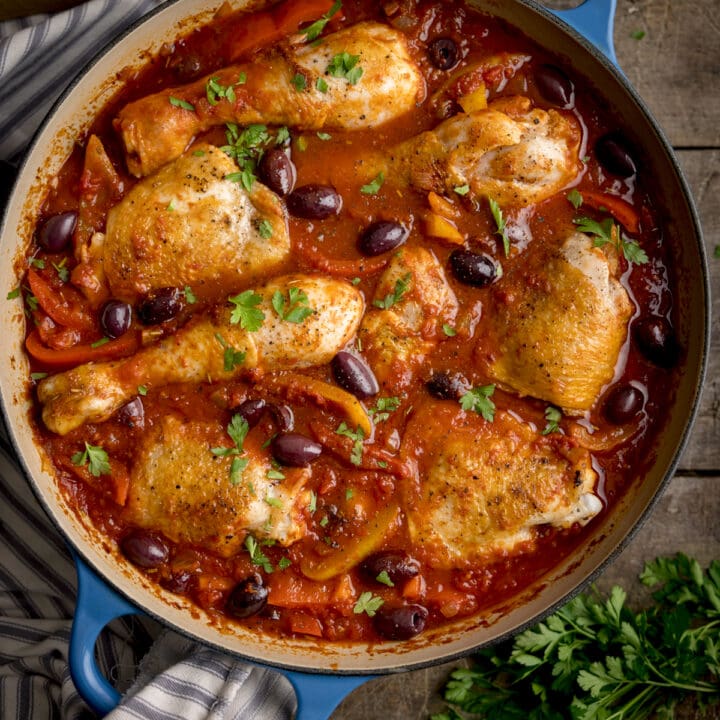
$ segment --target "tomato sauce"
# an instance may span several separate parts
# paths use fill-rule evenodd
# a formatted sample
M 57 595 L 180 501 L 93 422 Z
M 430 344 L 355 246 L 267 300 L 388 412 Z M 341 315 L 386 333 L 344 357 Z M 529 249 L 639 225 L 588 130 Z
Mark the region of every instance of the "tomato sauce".
M 405 245 L 429 247 L 446 269 L 457 242 L 427 236 L 428 194 L 410 188 L 399 191 L 389 183 L 370 194 L 360 189 L 367 182 L 359 168 L 364 160 L 432 127 L 459 110 L 448 83 L 465 69 L 503 52 L 528 56 L 521 68 L 512 73 L 492 68 L 482 76 L 489 100 L 521 94 L 543 109 L 559 107 L 537 79 L 546 65 L 572 81 L 573 97 L 566 112 L 578 120 L 584 134 L 581 152 L 585 165 L 574 188 L 587 200 L 580 211 L 569 199 L 569 188 L 528 209 L 506 209 L 512 253 L 506 257 L 497 224 L 485 203 L 458 195 L 446 198 L 463 247 L 490 255 L 509 271 L 516 263 L 532 266 L 534 249 L 569 228 L 580 214 L 600 220 L 612 216 L 648 255 L 648 263 L 620 260 L 621 279 L 635 308 L 614 380 L 584 418 L 561 418 L 559 431 L 590 440 L 604 510 L 587 526 L 562 529 L 541 525 L 533 540 L 472 567 L 441 569 L 423 561 L 413 574 L 395 583 L 375 583 L 354 562 L 346 571 L 326 579 L 311 579 L 302 570 L 353 549 L 370 525 L 403 494 L 403 471 L 398 452 L 409 418 L 431 400 L 426 385 L 437 373 L 461 373 L 472 386 L 488 382 L 476 372 L 475 342 L 449 337 L 424 362 L 363 448 L 363 464 L 352 463 L 353 438 L 337 434 L 338 418 L 334 410 L 265 377 L 167 386 L 137 396 L 143 412 L 122 410 L 103 423 L 89 423 L 61 437 L 46 430 L 37 408 L 36 436 L 52 460 L 68 503 L 114 546 L 132 531 L 122 513 L 134 456 L 144 434 L 170 412 L 223 427 L 228 423 L 228 408 L 250 397 L 292 409 L 295 431 L 316 439 L 323 447 L 307 486 L 312 501 L 304 514 L 308 533 L 289 547 L 267 544 L 223 557 L 200 547 L 164 541 L 169 554 L 147 572 L 166 590 L 185 595 L 223 623 L 232 618 L 232 590 L 257 574 L 269 593 L 267 606 L 239 621 L 269 633 L 310 635 L 334 641 L 383 639 L 370 612 L 357 605 L 361 598 L 380 607 L 417 603 L 428 610 L 427 626 L 483 612 L 521 592 L 576 549 L 600 524 L 637 475 L 650 464 L 663 417 L 663 405 L 672 382 L 672 362 L 653 362 L 634 339 L 633 328 L 652 315 L 671 327 L 674 287 L 662 231 L 640 173 L 627 180 L 607 170 L 594 151 L 598 140 L 614 129 L 614 120 L 596 102 L 593 89 L 557 58 L 505 23 L 468 9 L 463 3 L 413 0 L 379 3 L 362 0 L 347 2 L 330 20 L 324 34 L 369 18 L 399 28 L 408 38 L 410 53 L 424 76 L 426 96 L 412 112 L 373 130 L 308 132 L 290 128 L 292 157 L 300 184 L 332 185 L 344 200 L 341 214 L 320 221 L 289 217 L 293 272 L 323 272 L 351 281 L 370 299 L 393 253 L 368 258 L 357 250 L 357 238 L 370 223 L 382 220 L 398 221 L 411 230 Z M 289 0 L 268 13 L 248 17 L 224 10 L 210 25 L 176 41 L 127 78 L 127 84 L 98 117 L 88 133 L 99 136 L 118 176 L 113 191 L 121 197 L 138 181 L 127 172 L 122 146 L 111 122 L 127 103 L 165 88 L 187 83 L 241 59 L 262 61 L 263 50 L 251 40 L 265 36 L 270 44 L 330 10 L 330 3 Z M 33 373 L 52 372 L 117 351 L 104 342 L 98 312 L 57 268 L 73 269 L 76 261 L 69 251 L 51 253 L 36 245 L 25 287 L 30 316 L 29 334 L 47 350 L 31 357 Z M 57 213 L 79 210 L 86 139 L 82 137 L 47 197 L 37 228 Z M 548 403 L 495 387 L 494 406 L 543 429 Z M 200 301 L 160 327 L 144 329 L 135 316 L 122 356 L 160 336 L 169 336 L 205 307 Z M 642 392 L 642 409 L 623 424 L 608 420 L 607 403 L 614 388 L 631 385 Z M 450 279 L 461 308 L 477 308 L 474 332 L 482 336 L 484 290 Z M 389 536 L 375 549 L 416 554 L 401 510 Z M 436 38 L 450 39 L 459 52 L 460 62 L 450 70 L 438 69 L 428 48 Z M 104 449 L 111 470 L 95 477 L 77 458 L 86 445 Z M 248 441 L 261 445 L 277 432 L 277 419 L 267 412 L 248 434 Z M 302 371 L 310 379 L 333 384 L 332 368 L 324 366 Z M 204 132 L 194 143 L 225 144 L 225 127 Z M 428 433 L 438 433 L 451 410 L 441 411 Z M 465 78 L 460 93 L 478 89 L 478 79 Z M 506 292 L 523 293 L 527 276 Z M 47 286 L 47 300 L 37 289 Z

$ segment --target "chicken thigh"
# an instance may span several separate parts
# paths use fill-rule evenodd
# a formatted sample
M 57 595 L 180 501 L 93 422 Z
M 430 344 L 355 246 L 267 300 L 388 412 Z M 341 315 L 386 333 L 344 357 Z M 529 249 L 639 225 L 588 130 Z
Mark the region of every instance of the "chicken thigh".
M 73 369 L 47 378 L 38 385 L 38 399 L 43 407 L 42 418 L 51 431 L 63 435 L 85 423 L 105 420 L 136 394 L 138 386 L 157 387 L 174 383 L 225 380 L 245 375 L 250 372 L 300 368 L 327 363 L 353 338 L 365 310 L 362 295 L 350 283 L 316 276 L 292 275 L 274 279 L 256 292 L 244 292 L 244 313 L 253 313 L 257 321 L 251 328 L 239 312 L 241 306 L 219 308 L 215 314 L 196 316 L 173 335 L 140 350 L 133 356 L 122 360 L 81 365 Z M 313 311 L 299 322 L 289 319 L 293 306 Z M 283 318 L 277 310 L 285 302 Z
M 494 199 L 501 207 L 526 206 L 546 199 L 570 183 L 577 175 L 582 165 L 579 156 L 581 131 L 574 118 L 556 111 L 533 108 L 529 98 L 515 97 L 496 101 L 487 108 L 467 114 L 461 113 L 441 123 L 434 129 L 420 134 L 400 144 L 388 157 L 364 160 L 358 170 L 363 176 L 374 177 L 381 169 L 389 182 L 411 186 L 419 190 L 453 195 L 453 188 L 467 186 L 469 197 Z
M 441 325 L 453 322 L 458 309 L 457 300 L 447 281 L 442 267 L 433 253 L 423 248 L 408 247 L 402 249 L 393 259 L 381 278 L 375 293 L 376 308 L 369 311 L 364 318 L 358 335 L 361 347 L 380 384 L 388 391 L 396 391 L 407 385 L 415 369 L 445 336 Z
M 136 177 L 147 175 L 183 153 L 196 135 L 214 126 L 232 122 L 243 126 L 255 123 L 290 126 L 308 130 L 332 128 L 353 130 L 378 126 L 411 110 L 424 94 L 424 83 L 419 70 L 408 54 L 407 43 L 402 33 L 378 23 L 366 21 L 324 37 L 320 44 L 309 44 L 253 62 L 226 68 L 187 86 L 165 90 L 129 104 L 120 111 L 114 123 L 125 146 L 128 168 Z M 218 87 L 234 89 L 211 102 L 208 98 L 207 84 L 210 80 Z M 353 68 L 336 67 L 338 59 L 356 58 Z
M 476 357 L 489 376 L 504 387 L 520 394 L 542 399 L 572 414 L 581 414 L 592 407 L 604 386 L 612 380 L 633 310 L 628 294 L 617 278 L 617 261 L 615 256 L 595 247 L 588 236 L 575 231 L 557 248 L 545 248 L 532 259 L 532 266 L 510 270 L 502 281 L 496 284 L 485 309 L 487 332 L 477 339 Z
M 473 412 L 462 411 L 456 402 L 426 401 L 414 414 L 405 433 L 403 452 L 419 471 L 406 488 L 405 505 L 408 509 L 408 528 L 414 544 L 425 552 L 427 561 L 437 568 L 470 567 L 479 560 L 500 556 L 533 541 L 536 527 L 547 524 L 563 528 L 576 523 L 585 524 L 601 510 L 602 504 L 594 492 L 597 476 L 591 465 L 590 454 L 564 435 L 543 436 L 533 426 L 502 410 L 497 411 L 491 423 Z
M 211 449 L 228 445 L 228 439 L 222 428 L 214 424 L 188 420 L 176 415 L 167 415 L 143 439 L 132 468 L 130 488 L 124 514 L 132 524 L 161 531 L 170 540 L 199 545 L 226 557 L 239 551 L 247 531 L 260 539 L 273 540 L 287 546 L 301 537 L 305 526 L 302 517 L 302 508 L 308 505 L 303 488 L 310 474 L 309 469 L 284 467 L 281 479 L 272 479 L 267 476 L 272 467 L 268 451 L 260 448 L 260 441 L 249 435 L 243 443 L 242 459 L 249 461 L 237 482 L 230 482 L 230 468 L 233 457 L 214 454 Z
M 167 165 L 153 175 L 141 181 L 109 212 L 104 240 L 90 251 L 100 257 L 106 281 L 113 296 L 131 302 L 151 290 L 166 287 L 190 287 L 199 299 L 217 300 L 224 294 L 246 287 L 260 274 L 279 268 L 289 257 L 290 241 L 283 203 L 273 192 L 259 182 L 254 182 L 250 193 L 239 183 L 225 178 L 238 170 L 235 163 L 222 151 L 212 145 L 203 145 Z

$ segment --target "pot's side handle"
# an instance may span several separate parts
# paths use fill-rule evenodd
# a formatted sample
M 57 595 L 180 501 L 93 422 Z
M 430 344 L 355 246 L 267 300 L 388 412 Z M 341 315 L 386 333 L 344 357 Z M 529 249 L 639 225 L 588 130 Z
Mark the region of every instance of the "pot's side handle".
M 327 720 L 335 709 L 344 698 L 357 687 L 372 679 L 372 676 L 350 676 L 310 674 L 292 671 L 282 671 L 294 688 L 297 700 L 297 711 L 294 720 Z
M 618 66 L 614 47 L 613 34 L 614 19 L 616 10 L 617 0 L 587 0 L 575 8 L 564 10 L 552 10 L 552 12 L 567 23 L 592 43 L 608 57 L 614 65 Z
M 77 554 L 73 552 L 78 578 L 78 594 L 70 641 L 69 662 L 72 679 L 79 694 L 99 717 L 105 716 L 119 704 L 121 695 L 102 674 L 96 662 L 94 651 L 97 638 L 104 627 L 111 621 L 121 616 L 142 613 L 139 609 L 119 595 L 99 578 Z M 295 671 L 280 671 L 287 677 L 295 690 L 298 706 L 295 720 L 327 720 L 344 697 L 357 687 L 372 678 L 371 676 L 309 674 Z
M 78 594 L 70 641 L 69 658 L 70 673 L 78 693 L 99 716 L 104 716 L 117 706 L 120 700 L 120 694 L 101 673 L 95 658 L 95 644 L 102 629 L 111 621 L 124 615 L 139 614 L 141 611 L 114 591 L 102 581 L 98 577 L 77 554 L 73 552 L 77 572 L 78 586 Z

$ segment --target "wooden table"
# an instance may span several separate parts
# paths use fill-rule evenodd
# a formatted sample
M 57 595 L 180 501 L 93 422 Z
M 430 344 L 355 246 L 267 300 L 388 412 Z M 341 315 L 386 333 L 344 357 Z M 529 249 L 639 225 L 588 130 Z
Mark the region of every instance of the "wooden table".
M 619 64 L 650 109 L 674 148 L 695 198 L 703 226 L 711 273 L 714 317 L 720 314 L 720 260 L 712 257 L 716 246 L 720 246 L 720 24 L 718 0 L 618 0 L 615 27 L 615 43 Z M 642 599 L 636 578 L 645 561 L 682 551 L 697 558 L 703 565 L 720 556 L 720 357 L 720 331 L 714 322 L 709 371 L 697 420 L 677 473 L 653 514 L 620 557 L 607 569 L 597 584 L 602 590 L 619 583 L 629 591 L 631 601 Z M 457 662 L 376 680 L 361 686 L 345 699 L 332 716 L 332 720 L 424 720 L 443 706 L 438 691 Z M 720 709 L 706 714 L 706 720 L 720 718 Z M 693 712 L 685 707 L 682 717 L 693 718 Z M 636 30 L 645 32 L 643 39 L 633 39 Z

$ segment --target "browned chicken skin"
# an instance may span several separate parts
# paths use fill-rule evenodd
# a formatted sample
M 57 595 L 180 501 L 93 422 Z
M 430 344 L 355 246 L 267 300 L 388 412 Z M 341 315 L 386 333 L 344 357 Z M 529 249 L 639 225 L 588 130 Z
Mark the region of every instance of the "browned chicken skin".
M 115 124 L 125 146 L 128 169 L 138 177 L 147 175 L 183 153 L 196 135 L 212 127 L 230 122 L 245 125 L 256 123 L 291 126 L 308 130 L 335 128 L 352 130 L 378 126 L 409 111 L 424 95 L 424 83 L 418 69 L 409 56 L 404 35 L 379 23 L 367 22 L 358 24 L 325 37 L 320 45 L 305 45 L 282 54 L 271 55 L 264 60 L 226 68 L 187 86 L 162 91 L 129 104 L 118 115 Z M 356 67 L 363 69 L 361 77 L 355 82 L 326 73 L 333 58 L 342 53 L 360 56 Z M 222 98 L 214 106 L 206 98 L 206 84 L 212 77 L 221 87 L 234 87 L 235 102 Z M 171 104 L 171 97 L 188 104 L 192 109 Z M 305 79 L 301 90 L 293 80 L 299 74 Z M 318 89 L 317 82 L 321 77 L 327 87 L 325 91 Z
M 299 368 L 325 364 L 353 338 L 362 317 L 364 304 L 361 294 L 347 282 L 315 276 L 291 275 L 275 279 L 256 291 L 261 300 L 255 307 L 265 314 L 262 324 L 256 331 L 245 330 L 241 322 L 233 322 L 231 307 L 222 308 L 216 317 L 209 315 L 197 316 L 173 335 L 140 350 L 132 357 L 116 361 L 85 364 L 45 379 L 38 385 L 38 398 L 43 408 L 42 418 L 49 429 L 63 435 L 85 423 L 104 421 L 136 394 L 139 384 L 151 388 L 181 382 L 202 382 L 210 379 L 218 381 L 241 376 L 255 369 L 267 371 Z M 279 318 L 271 303 L 275 291 L 287 296 L 291 287 L 304 292 L 313 313 L 299 324 Z M 224 355 L 228 347 L 243 355 L 242 362 L 228 366 Z

